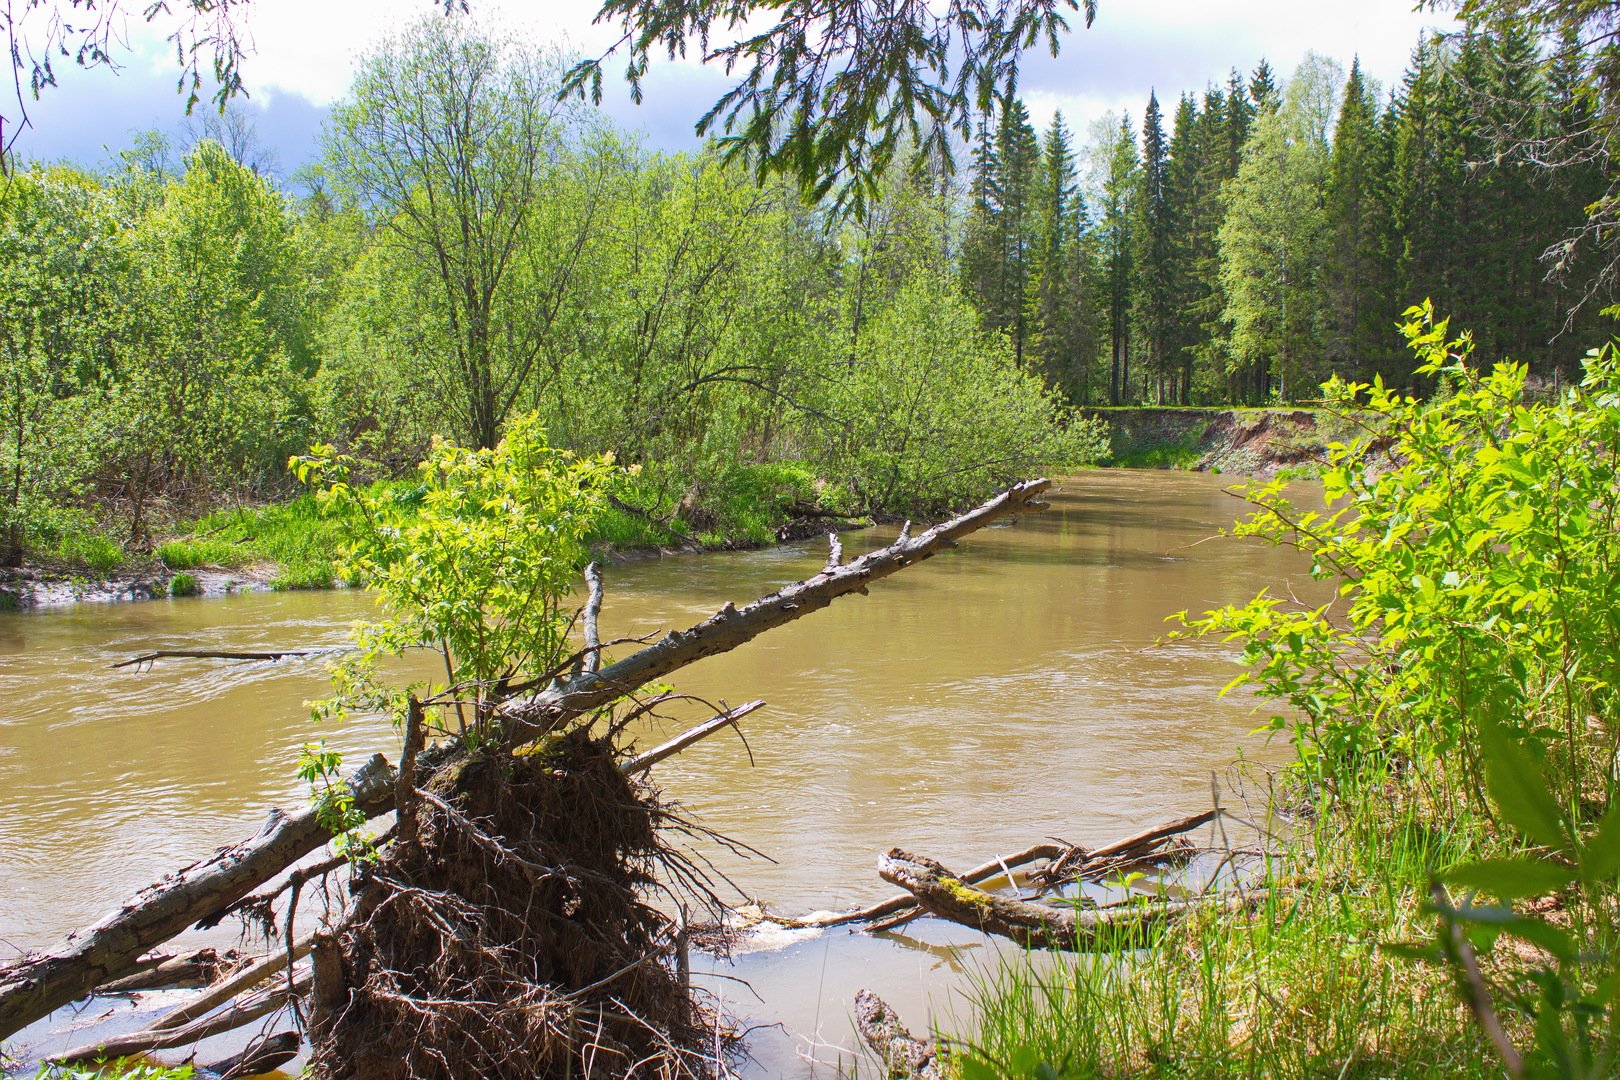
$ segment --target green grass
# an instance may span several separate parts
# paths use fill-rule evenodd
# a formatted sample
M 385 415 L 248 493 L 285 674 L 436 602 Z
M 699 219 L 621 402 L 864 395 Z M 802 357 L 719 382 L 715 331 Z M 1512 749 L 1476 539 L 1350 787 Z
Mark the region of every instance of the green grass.
M 1252 908 L 1233 912 L 1212 908 L 1148 936 L 1114 942 L 1107 954 L 1017 957 L 979 978 L 973 1002 L 975 1015 L 953 1038 L 970 1049 L 962 1076 L 1053 1077 L 1500 1077 L 1502 1070 L 1484 1036 L 1461 1006 L 1448 972 L 1394 955 L 1382 946 L 1432 936 L 1432 918 L 1421 913 L 1431 868 L 1463 857 L 1474 844 L 1477 827 L 1470 823 L 1444 835 L 1410 817 L 1385 821 L 1371 801 L 1347 819 L 1343 810 L 1330 810 L 1272 871 L 1270 889 L 1255 881 Z
M 1114 454 L 1109 464 L 1114 467 L 1127 468 L 1192 470 L 1197 466 L 1204 456 L 1204 451 L 1193 441 L 1128 448 Z
M 171 570 L 187 571 L 202 567 L 237 569 L 272 563 L 279 568 L 270 583 L 273 589 L 328 588 L 336 581 L 333 565 L 339 543 L 338 526 L 321 516 L 312 495 L 305 494 L 285 503 L 218 511 L 189 524 L 157 547 L 156 556 Z

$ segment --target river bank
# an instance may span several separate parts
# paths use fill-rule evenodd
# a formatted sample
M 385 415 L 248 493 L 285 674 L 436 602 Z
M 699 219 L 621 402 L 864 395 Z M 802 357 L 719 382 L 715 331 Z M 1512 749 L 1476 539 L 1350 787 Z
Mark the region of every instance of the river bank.
M 1086 414 L 1107 424 L 1113 467 L 1168 468 L 1261 478 L 1314 476 L 1327 454 L 1327 444 L 1344 435 L 1343 422 L 1313 409 L 1275 408 L 1120 407 L 1090 409 Z
M 330 588 L 343 585 L 334 567 L 341 540 L 307 494 L 285 502 L 234 507 L 173 525 L 147 553 L 133 553 L 108 536 L 98 535 L 60 555 L 14 570 L 0 570 L 0 610 L 56 608 L 77 603 L 111 603 L 178 597 L 217 597 L 245 591 Z M 752 550 L 821 534 L 867 527 L 875 521 L 897 523 L 905 516 L 880 512 L 869 516 L 846 514 L 839 497 L 800 466 L 758 466 L 756 481 L 684 501 L 665 514 L 651 514 L 628 503 L 616 503 L 591 546 L 602 562 L 622 562 L 708 552 Z M 1121 407 L 1089 410 L 1087 414 L 1107 424 L 1111 451 L 1109 468 L 1173 469 L 1262 478 L 1313 475 L 1331 436 L 1315 410 Z

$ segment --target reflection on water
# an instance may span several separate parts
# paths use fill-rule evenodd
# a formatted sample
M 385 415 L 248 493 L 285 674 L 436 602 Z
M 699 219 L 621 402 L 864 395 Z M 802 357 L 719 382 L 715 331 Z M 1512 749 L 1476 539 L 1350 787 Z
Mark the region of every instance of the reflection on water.
M 765 698 L 769 705 L 743 722 L 752 756 L 728 733 L 659 766 L 657 781 L 702 823 L 766 852 L 775 862 L 709 853 L 747 896 L 788 914 L 879 899 L 891 891 L 873 872 L 876 854 L 899 845 L 962 867 L 1051 836 L 1093 845 L 1209 803 L 1211 776 L 1240 752 L 1265 757 L 1248 701 L 1215 696 L 1233 673 L 1231 649 L 1207 643 L 1154 647 L 1172 612 L 1216 607 L 1305 572 L 1291 553 L 1210 538 L 1243 509 L 1210 477 L 1167 473 L 1091 472 L 1065 482 L 1049 512 L 970 537 L 958 548 L 725 656 L 708 659 L 676 675 L 679 689 L 719 702 Z M 94 918 L 153 878 L 258 828 L 266 808 L 303 797 L 291 770 L 299 744 L 317 736 L 354 755 L 394 746 L 394 732 L 376 720 L 320 731 L 302 702 L 325 693 L 324 658 L 250 664 L 166 660 L 145 671 L 111 670 L 112 663 L 155 648 L 263 649 L 341 644 L 350 622 L 371 612 L 369 596 L 338 591 L 157 602 L 0 617 L 0 863 L 6 882 L 0 948 L 41 947 Z M 969 931 L 924 920 L 906 927 L 904 942 L 833 931 L 742 953 L 708 986 L 753 1023 L 786 1025 L 754 1039 L 759 1075 L 815 1072 L 799 1055 L 814 1041 L 845 1045 L 854 990 L 871 985 L 919 1027 L 991 948 Z M 826 545 L 817 541 L 764 551 L 630 563 L 609 568 L 603 637 L 641 635 L 695 622 L 729 599 L 739 603 L 821 569 Z M 844 536 L 850 557 L 894 538 L 892 527 Z

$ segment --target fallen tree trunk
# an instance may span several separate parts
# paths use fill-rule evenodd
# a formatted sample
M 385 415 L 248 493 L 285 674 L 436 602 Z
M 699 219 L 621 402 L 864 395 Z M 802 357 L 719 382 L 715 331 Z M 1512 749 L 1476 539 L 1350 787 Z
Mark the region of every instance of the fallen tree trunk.
M 26 955 L 0 969 L 0 1039 L 5 1039 L 43 1016 L 86 995 L 100 985 L 129 973 L 142 955 L 220 909 L 226 907 L 332 839 L 311 809 L 292 815 L 274 810 L 259 834 L 188 867 L 141 891 L 98 923 L 73 935 L 63 947 L 51 952 Z M 393 768 L 379 755 L 358 771 L 350 782 L 358 806 L 374 815 L 393 808 L 394 784 Z
M 1080 909 L 1009 899 L 973 888 L 935 861 L 897 848 L 879 858 L 879 876 L 915 895 L 919 906 L 931 914 L 1018 942 L 1026 948 L 1079 951 L 1094 943 L 1103 931 L 1143 930 L 1212 902 L 1207 900 L 1157 901 L 1108 909 Z M 1227 903 L 1242 902 L 1242 897 L 1225 898 Z
M 729 603 L 708 619 L 683 631 L 672 631 L 656 644 L 594 672 L 587 672 L 569 682 L 504 703 L 501 710 L 508 723 L 505 739 L 509 748 L 534 739 L 573 718 L 606 705 L 697 660 L 732 650 L 767 631 L 825 607 L 840 596 L 865 592 L 871 583 L 956 545 L 955 541 L 1001 518 L 1023 512 L 1040 512 L 1048 505 L 1037 497 L 1052 486 L 1049 480 L 1039 479 L 1015 485 L 981 506 L 913 537 L 903 535 L 894 543 L 754 601 L 740 609 Z

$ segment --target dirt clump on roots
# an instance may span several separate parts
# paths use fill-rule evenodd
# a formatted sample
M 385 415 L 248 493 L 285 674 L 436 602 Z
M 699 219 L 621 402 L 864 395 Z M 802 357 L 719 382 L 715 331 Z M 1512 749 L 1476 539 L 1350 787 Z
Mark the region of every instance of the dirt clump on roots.
M 418 841 L 390 846 L 361 880 L 339 938 L 342 972 L 341 1003 L 313 1017 L 314 1065 L 318 1075 L 369 1080 L 584 1077 L 703 1077 L 715 1075 L 712 1025 L 677 972 L 675 926 L 644 899 L 672 854 L 661 842 L 658 825 L 664 812 L 651 788 L 622 775 L 612 741 L 578 729 L 549 739 L 544 751 L 516 757 L 489 751 L 462 752 L 434 772 L 420 791 Z

